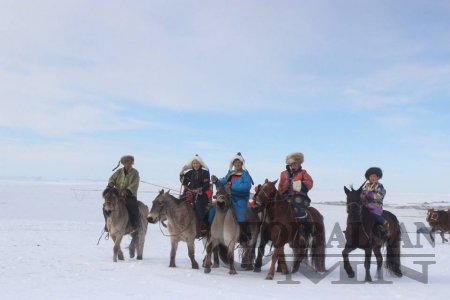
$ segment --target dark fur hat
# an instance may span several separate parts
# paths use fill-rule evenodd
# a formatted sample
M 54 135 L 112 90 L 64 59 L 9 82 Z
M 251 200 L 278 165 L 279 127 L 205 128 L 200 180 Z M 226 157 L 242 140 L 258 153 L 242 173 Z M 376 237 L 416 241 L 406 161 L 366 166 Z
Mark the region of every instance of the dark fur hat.
M 368 181 L 370 175 L 375 174 L 380 179 L 382 178 L 383 174 L 381 169 L 377 167 L 372 167 L 368 169 L 365 173 L 365 177 Z

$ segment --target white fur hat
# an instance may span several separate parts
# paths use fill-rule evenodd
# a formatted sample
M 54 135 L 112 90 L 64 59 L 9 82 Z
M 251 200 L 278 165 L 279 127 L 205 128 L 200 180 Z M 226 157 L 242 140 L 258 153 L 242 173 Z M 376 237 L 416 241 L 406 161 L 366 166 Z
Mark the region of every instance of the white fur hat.
M 286 160 L 286 164 L 289 165 L 293 164 L 293 163 L 297 162 L 301 164 L 304 162 L 304 157 L 303 153 L 299 152 L 294 152 L 287 155 Z
M 233 169 L 233 165 L 236 160 L 237 160 L 241 161 L 243 165 L 243 169 L 245 169 L 245 161 L 243 157 L 239 151 L 235 156 L 234 155 L 230 162 L 229 170 L 232 170 Z
M 180 175 L 181 175 L 192 169 L 193 169 L 192 164 L 193 161 L 196 160 L 199 162 L 202 168 L 209 171 L 209 169 L 207 165 L 204 162 L 201 157 L 197 154 L 195 154 L 191 159 L 187 161 L 187 162 L 183 167 L 180 173 Z

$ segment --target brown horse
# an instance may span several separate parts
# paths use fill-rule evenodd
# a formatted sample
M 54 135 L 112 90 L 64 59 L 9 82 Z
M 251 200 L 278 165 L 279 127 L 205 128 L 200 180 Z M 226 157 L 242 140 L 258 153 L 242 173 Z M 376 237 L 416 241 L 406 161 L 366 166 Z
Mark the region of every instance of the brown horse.
M 305 228 L 303 223 L 298 221 L 293 208 L 290 203 L 282 199 L 280 194 L 276 188 L 276 181 L 273 182 L 266 180 L 264 184 L 260 186 L 255 197 L 258 202 L 265 206 L 267 217 L 262 219 L 268 222 L 261 228 L 261 242 L 260 249 L 255 265 L 260 267 L 265 244 L 270 240 L 275 249 L 272 255 L 271 265 L 267 274 L 266 279 L 273 279 L 275 270 L 275 265 L 278 260 L 282 274 L 288 274 L 288 270 L 285 259 L 284 247 L 287 242 L 293 250 L 294 256 L 293 273 L 298 271 L 302 260 L 308 257 L 309 248 L 311 252 L 311 263 L 317 272 L 325 272 L 325 229 L 323 221 L 323 216 L 313 207 L 308 207 L 308 229 Z
M 164 190 L 161 190 L 158 195 L 153 201 L 152 206 L 147 218 L 148 222 L 155 224 L 159 220 L 163 220 L 167 218 L 168 222 L 167 226 L 170 234 L 171 245 L 170 260 L 169 267 L 176 267 L 175 260 L 179 241 L 186 241 L 188 248 L 188 254 L 193 269 L 198 269 L 199 265 L 195 259 L 195 248 L 194 244 L 196 235 L 196 220 L 194 211 L 192 205 L 173 196 L 168 192 L 164 193 Z
M 447 210 L 444 210 L 428 209 L 426 221 L 428 222 L 431 228 L 430 233 L 430 237 L 433 242 L 435 241 L 433 233 L 438 230 L 440 230 L 441 240 L 442 238 L 442 243 L 449 242 L 447 241 L 449 240 L 444 237 L 444 233 L 449 232 L 450 230 L 450 209 L 446 211 Z
M 388 211 L 384 210 L 382 216 L 388 222 L 390 234 L 386 241 L 383 241 L 378 233 L 374 232 L 375 220 L 366 206 L 362 204 L 361 197 L 362 185 L 358 190 L 350 189 L 344 186 L 344 190 L 347 196 L 347 227 L 345 232 L 346 242 L 345 248 L 342 252 L 344 263 L 344 267 L 349 278 L 353 278 L 355 274 L 349 262 L 349 253 L 358 248 L 365 250 L 365 281 L 371 282 L 372 278 L 370 274 L 371 256 L 373 250 L 377 261 L 377 278 L 382 280 L 382 274 L 381 269 L 383 262 L 383 258 L 381 252 L 381 247 L 386 243 L 386 261 L 385 268 L 398 277 L 402 276 L 400 260 L 400 242 L 401 234 L 399 222 L 395 215 Z
M 117 263 L 117 259 L 124 260 L 123 253 L 120 246 L 123 236 L 131 233 L 132 239 L 129 246 L 129 252 L 130 258 L 134 258 L 136 247 L 137 249 L 137 259 L 141 260 L 143 256 L 143 251 L 148 223 L 146 219 L 148 212 L 148 207 L 138 200 L 139 216 L 139 228 L 132 232 L 131 224 L 129 221 L 129 214 L 125 204 L 124 198 L 119 196 L 119 191 L 115 188 L 108 188 L 103 191 L 104 204 L 104 208 L 106 215 L 106 224 L 109 234 L 114 241 L 113 256 L 113 261 Z

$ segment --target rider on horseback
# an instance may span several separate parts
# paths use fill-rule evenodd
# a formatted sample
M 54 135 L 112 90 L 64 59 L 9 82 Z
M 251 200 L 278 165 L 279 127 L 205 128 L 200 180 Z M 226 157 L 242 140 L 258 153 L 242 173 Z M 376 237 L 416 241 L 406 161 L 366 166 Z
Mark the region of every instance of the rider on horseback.
M 180 180 L 184 188 L 184 191 L 182 197 L 183 198 L 194 207 L 196 218 L 197 238 L 206 236 L 209 225 L 207 219 L 208 205 L 211 197 L 210 176 L 209 169 L 197 153 L 194 157 L 185 164 L 180 173 Z
M 212 175 L 211 180 L 214 184 L 217 183 L 221 186 L 229 185 L 231 190 L 231 194 L 234 212 L 241 230 L 241 242 L 246 242 L 251 240 L 251 233 L 246 214 L 248 207 L 248 202 L 250 195 L 250 191 L 253 181 L 249 173 L 244 166 L 245 161 L 240 152 L 239 152 L 231 159 L 229 170 L 226 176 L 220 179 L 219 179 L 214 175 Z
M 309 207 L 311 201 L 308 195 L 308 191 L 312 189 L 313 185 L 313 180 L 306 170 L 302 169 L 302 164 L 304 161 L 304 155 L 299 152 L 290 153 L 286 158 L 286 170 L 281 173 L 278 187 L 278 191 L 282 194 L 283 199 L 291 203 L 295 210 L 296 216 L 300 221 L 307 221 L 307 213 L 306 208 Z
M 120 158 L 118 165 L 112 170 L 115 170 L 122 164 L 124 167 L 118 170 L 109 178 L 108 185 L 109 188 L 118 188 L 120 196 L 125 198 L 125 205 L 128 211 L 130 219 L 131 226 L 133 227 L 133 230 L 137 230 L 139 226 L 139 211 L 137 199 L 137 192 L 139 185 L 140 178 L 137 170 L 132 167 L 134 163 L 134 157 L 131 155 L 125 155 Z M 106 214 L 103 209 L 103 213 L 105 217 L 105 222 L 106 224 Z M 109 231 L 107 229 L 105 224 L 105 231 Z
M 383 186 L 379 181 L 382 177 L 382 170 L 377 167 L 371 167 L 366 171 L 365 176 L 366 180 L 367 180 L 362 189 L 361 197 L 362 201 L 370 211 L 374 218 L 382 239 L 386 239 L 389 235 L 389 229 L 388 224 L 385 220 L 382 215 L 383 211 L 383 200 L 385 196 L 386 192 Z

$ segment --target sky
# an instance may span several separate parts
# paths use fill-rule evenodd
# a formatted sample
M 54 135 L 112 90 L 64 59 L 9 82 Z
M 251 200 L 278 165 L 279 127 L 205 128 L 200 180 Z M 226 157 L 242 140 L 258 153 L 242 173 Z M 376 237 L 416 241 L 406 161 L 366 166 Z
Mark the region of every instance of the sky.
M 450 1 L 124 1 L 49 1 L 45 0 L 17 1 L 0 0 L 0 166 L 2 178 L 75 179 L 107 180 L 122 154 L 133 154 L 142 180 L 159 184 L 179 187 L 178 174 L 183 164 L 195 154 L 199 154 L 210 168 L 211 173 L 220 177 L 226 175 L 230 159 L 240 151 L 256 184 L 267 178 L 275 181 L 284 168 L 286 155 L 296 150 L 305 154 L 304 167 L 315 180 L 314 190 L 342 190 L 344 185 L 361 185 L 366 168 L 380 166 L 384 172 L 382 182 L 389 193 L 422 193 L 448 199 L 450 195 L 448 185 L 450 162 Z

